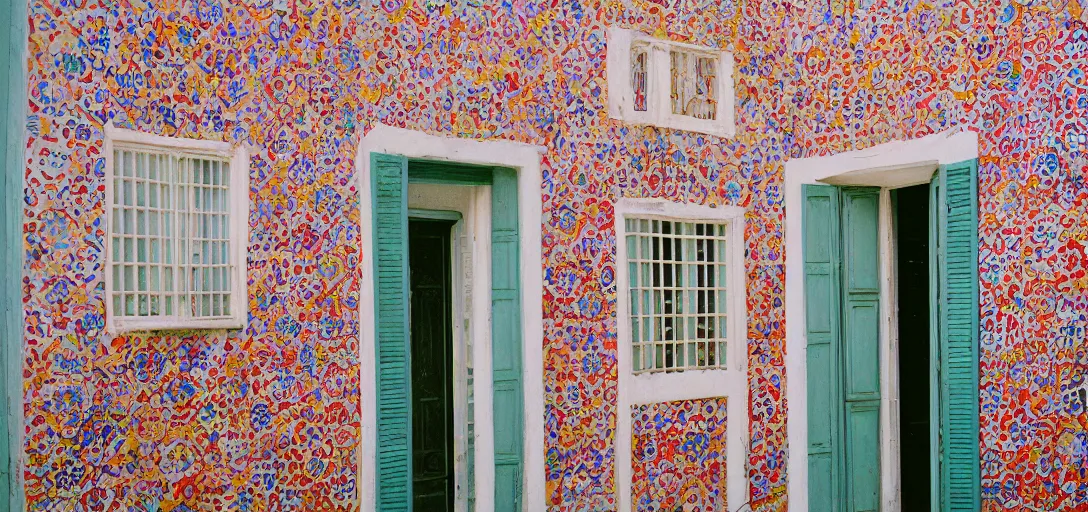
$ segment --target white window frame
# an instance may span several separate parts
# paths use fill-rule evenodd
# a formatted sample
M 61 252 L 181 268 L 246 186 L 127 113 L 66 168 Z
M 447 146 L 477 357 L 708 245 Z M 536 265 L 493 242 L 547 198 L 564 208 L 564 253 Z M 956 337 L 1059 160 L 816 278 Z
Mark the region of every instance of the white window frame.
M 248 315 L 247 262 L 249 199 L 249 152 L 243 145 L 234 146 L 225 142 L 163 136 L 114 127 L 111 122 L 105 128 L 105 209 L 106 229 L 104 257 L 107 331 L 115 333 L 168 330 L 216 329 L 239 329 L 244 327 Z M 230 204 L 229 219 L 230 236 L 229 240 L 230 276 L 231 287 L 230 298 L 231 315 L 226 318 L 207 319 L 195 318 L 178 314 L 168 317 L 132 317 L 115 315 L 113 309 L 112 262 L 114 150 L 115 145 L 138 151 L 142 148 L 152 151 L 172 153 L 176 155 L 191 155 L 221 158 L 229 161 L 230 182 L 228 191 Z
M 727 510 L 737 510 L 748 501 L 747 455 L 749 447 L 748 391 L 747 294 L 744 253 L 744 208 L 735 206 L 713 206 L 677 203 L 658 199 L 622 198 L 615 203 L 617 299 L 617 320 L 618 411 L 616 441 L 616 468 L 619 511 L 632 511 L 632 406 L 674 401 L 724 397 L 727 401 Z M 727 224 L 726 261 L 727 366 L 719 369 L 691 370 L 634 374 L 629 294 L 630 290 L 626 242 L 627 233 L 625 219 L 630 218 L 655 218 L 660 220 Z
M 608 111 L 611 118 L 637 125 L 648 125 L 730 138 L 735 135 L 735 100 L 732 53 L 713 48 L 654 38 L 629 29 L 610 27 L 608 32 L 607 59 Z M 701 119 L 690 116 L 673 113 L 670 99 L 671 83 L 671 51 L 687 52 L 717 59 L 718 64 L 717 85 L 717 107 L 715 119 Z M 638 45 L 646 45 L 648 53 L 647 66 L 647 111 L 634 110 L 634 91 L 631 81 L 631 50 Z

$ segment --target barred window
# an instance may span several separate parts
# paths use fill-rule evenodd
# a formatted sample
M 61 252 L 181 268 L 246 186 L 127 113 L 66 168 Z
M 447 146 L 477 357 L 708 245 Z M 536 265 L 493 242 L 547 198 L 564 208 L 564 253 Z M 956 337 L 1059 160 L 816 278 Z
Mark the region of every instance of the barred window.
M 628 217 L 625 221 L 627 258 L 630 294 L 630 311 L 633 370 L 635 374 L 725 367 L 727 349 L 726 264 L 728 224 L 663 220 L 658 218 Z
M 147 144 L 129 140 L 111 141 L 108 187 L 109 204 L 108 227 L 109 254 L 108 285 L 108 316 L 114 330 L 145 330 L 191 328 L 240 327 L 244 290 L 244 253 L 237 252 L 243 242 L 238 224 L 245 212 L 248 199 L 232 169 L 232 156 L 229 145 L 215 151 L 187 148 L 184 140 L 145 136 L 159 142 L 179 140 L 179 146 Z
M 634 110 L 644 112 L 648 110 L 649 66 L 649 50 L 647 46 L 643 45 L 633 45 L 631 59 L 631 84 L 634 96 Z
M 718 63 L 717 58 L 681 50 L 672 50 L 670 54 L 671 96 L 672 113 L 701 119 L 712 120 L 716 119 L 718 90 L 717 75 Z

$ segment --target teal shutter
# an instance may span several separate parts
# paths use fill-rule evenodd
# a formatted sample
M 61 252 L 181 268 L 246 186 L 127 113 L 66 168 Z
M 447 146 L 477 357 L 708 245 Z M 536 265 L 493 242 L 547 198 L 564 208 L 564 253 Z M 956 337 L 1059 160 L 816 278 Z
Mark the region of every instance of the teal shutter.
M 407 158 L 374 153 L 371 159 L 374 269 L 377 395 L 377 456 L 376 481 L 377 511 L 411 511 L 412 493 L 411 390 L 409 324 L 409 274 L 407 212 Z
M 523 450 L 522 355 L 519 285 L 519 251 L 517 177 L 515 170 L 498 168 L 493 171 L 492 192 L 492 349 L 493 365 L 495 465 L 495 511 L 513 512 L 521 510 Z
M 842 445 L 839 412 L 839 355 L 840 293 L 839 200 L 837 187 L 822 185 L 805 185 L 803 189 L 804 199 L 802 218 L 803 234 L 807 347 L 806 352 L 807 384 L 809 509 L 815 511 L 838 512 L 844 499 L 838 491 L 840 487 L 839 477 L 842 461 L 836 450 Z
M 22 363 L 23 328 L 22 277 L 25 260 L 23 224 L 25 161 L 24 153 L 27 141 L 27 60 L 25 55 L 28 25 L 27 16 L 28 2 L 24 0 L 2 0 L 0 4 L 0 27 L 6 27 L 0 35 L 0 93 L 0 247 L 0 268 L 4 269 L 4 278 L 0 280 L 0 511 L 25 510 L 26 504 L 18 460 L 23 450 L 23 404 Z
M 940 378 L 941 386 L 941 510 L 958 511 L 976 511 L 980 509 L 979 402 L 979 349 L 977 161 L 971 160 L 941 167 L 937 207 L 940 222 L 938 256 L 940 268 L 940 318 L 939 331 L 941 358 Z
M 880 398 L 880 325 L 879 302 L 880 281 L 879 246 L 879 188 L 846 188 L 842 190 L 843 317 L 844 423 L 847 503 L 851 512 L 874 512 L 880 510 Z
M 879 190 L 870 188 L 839 188 L 821 185 L 805 185 L 804 191 L 803 225 L 806 305 L 808 425 L 809 510 L 859 512 L 880 510 L 880 406 L 879 223 Z

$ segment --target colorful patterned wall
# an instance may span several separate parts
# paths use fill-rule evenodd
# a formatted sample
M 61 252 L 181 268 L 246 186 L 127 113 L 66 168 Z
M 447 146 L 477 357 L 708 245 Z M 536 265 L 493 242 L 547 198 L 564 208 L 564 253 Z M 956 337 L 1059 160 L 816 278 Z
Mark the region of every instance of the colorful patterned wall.
M 723 398 L 706 399 L 658 403 L 632 407 L 632 482 L 633 508 L 639 512 L 655 512 L 681 510 L 685 512 L 714 512 L 740 508 L 735 502 L 730 509 L 724 508 L 727 502 L 726 458 L 727 452 L 727 401 Z
M 831 0 L 830 4 L 781 5 L 793 20 L 782 41 L 791 64 L 781 68 L 790 75 L 786 119 L 790 157 L 821 155 L 932 133 L 960 125 L 979 132 L 980 143 L 981 437 L 981 470 L 984 506 L 996 510 L 1088 510 L 1088 415 L 1069 393 L 1071 387 L 1084 385 L 1088 369 L 1088 255 L 1088 55 L 1088 3 L 1081 0 L 923 1 L 880 2 Z
M 1054 510 L 1088 507 L 1085 414 L 1063 396 L 1087 369 L 1088 294 L 1086 148 L 1088 105 L 1088 17 L 1078 0 L 932 1 L 908 0 L 597 0 L 30 0 L 30 71 L 26 200 L 25 335 L 26 491 L 33 510 L 350 509 L 356 504 L 356 448 L 360 433 L 358 362 L 358 210 L 352 163 L 358 138 L 375 122 L 461 137 L 510 139 L 544 146 L 545 367 L 547 500 L 552 511 L 612 510 L 616 377 L 613 200 L 621 195 L 747 206 L 751 497 L 756 509 L 783 509 L 787 500 L 781 164 L 788 158 L 826 154 L 962 126 L 980 131 L 983 490 L 988 505 L 1005 509 Z M 226 140 L 252 147 L 248 330 L 244 333 L 113 336 L 103 333 L 103 125 L 107 123 L 161 134 Z M 669 38 L 725 48 L 735 53 L 738 135 L 732 140 L 625 126 L 606 118 L 605 27 L 616 24 Z

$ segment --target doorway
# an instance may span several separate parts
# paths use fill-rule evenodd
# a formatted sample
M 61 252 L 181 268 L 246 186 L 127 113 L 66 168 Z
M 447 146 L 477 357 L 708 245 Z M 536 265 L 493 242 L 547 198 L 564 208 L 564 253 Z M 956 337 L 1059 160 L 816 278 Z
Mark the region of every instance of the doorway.
M 932 365 L 934 349 L 930 332 L 931 294 L 930 184 L 895 189 L 892 193 L 895 228 L 897 316 L 898 338 L 897 350 L 898 364 L 899 414 L 898 420 L 900 448 L 899 469 L 901 481 L 901 506 L 903 511 L 927 511 L 931 506 L 932 421 L 931 417 L 932 395 Z
M 453 512 L 455 500 L 454 390 L 452 296 L 452 221 L 409 218 L 410 321 L 411 354 L 413 498 L 414 509 L 439 512 Z

